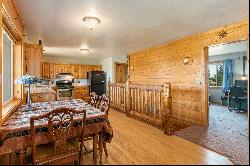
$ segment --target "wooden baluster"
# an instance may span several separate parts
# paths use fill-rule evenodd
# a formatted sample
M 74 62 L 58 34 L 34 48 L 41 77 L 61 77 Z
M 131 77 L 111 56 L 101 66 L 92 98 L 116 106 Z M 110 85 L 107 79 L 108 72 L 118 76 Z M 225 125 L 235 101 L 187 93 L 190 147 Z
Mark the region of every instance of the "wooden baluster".
M 139 105 L 140 113 L 142 113 L 142 89 L 140 89 L 139 92 Z
M 111 88 L 111 99 L 112 107 L 114 107 L 114 101 L 113 94 L 114 96 L 113 90 L 113 86 L 111 86 L 110 90 Z
M 161 92 L 159 90 L 158 95 L 158 111 L 159 109 L 158 114 L 158 118 L 161 117 Z
M 117 90 L 115 90 L 116 98 L 116 105 L 117 109 L 119 105 L 118 104 L 118 88 L 117 85 L 115 89 Z
M 156 100 L 156 92 L 154 89 L 153 94 L 153 101 L 154 113 L 153 111 L 154 115 L 154 118 L 157 118 L 157 110 L 156 105 L 157 107 Z
M 137 93 L 137 97 L 136 95 L 137 101 L 137 112 L 140 112 L 139 105 L 139 89 L 138 87 L 136 91 Z
M 131 110 L 131 103 L 132 103 L 131 99 L 132 101 L 131 96 L 131 90 L 129 84 L 130 84 L 128 80 L 126 83 L 126 90 L 125 88 L 126 94 L 126 98 L 125 102 L 126 100 L 125 107 L 125 111 L 127 116 L 131 115 L 129 114 Z
M 145 106 L 146 108 L 145 111 L 146 116 L 148 112 L 148 92 L 149 91 L 145 90 Z
M 132 110 L 135 111 L 135 97 L 134 99 L 135 94 L 135 90 L 136 89 L 132 88 Z
M 149 90 L 148 92 L 149 96 L 148 94 L 149 100 L 148 99 L 149 103 L 149 113 L 148 111 L 149 115 L 150 117 L 152 113 L 152 111 L 151 113 L 152 109 L 152 97 L 151 99 L 152 95 L 151 97 L 151 91 Z
M 119 99 L 118 92 L 118 87 L 116 87 L 116 106 L 118 107 L 119 106 L 118 103 L 118 97 Z
M 120 86 L 118 86 L 118 105 L 120 109 L 121 103 L 121 99 L 120 90 Z
M 145 92 L 146 91 L 142 90 L 142 114 L 144 114 L 144 110 L 145 106 L 144 107 L 145 102 L 143 101 L 145 101 L 144 96 L 145 96 Z

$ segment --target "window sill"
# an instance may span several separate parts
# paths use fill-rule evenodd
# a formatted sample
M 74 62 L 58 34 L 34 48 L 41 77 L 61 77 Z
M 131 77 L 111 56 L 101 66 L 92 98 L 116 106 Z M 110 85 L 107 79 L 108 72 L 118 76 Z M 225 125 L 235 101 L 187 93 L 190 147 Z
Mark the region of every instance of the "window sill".
M 13 99 L 13 100 L 2 106 L 2 119 L 1 124 L 5 122 L 8 118 L 10 116 L 11 116 L 14 111 L 22 104 L 22 100 L 18 99 Z
M 214 89 L 219 89 L 220 88 L 221 90 L 222 86 L 209 86 L 209 88 Z

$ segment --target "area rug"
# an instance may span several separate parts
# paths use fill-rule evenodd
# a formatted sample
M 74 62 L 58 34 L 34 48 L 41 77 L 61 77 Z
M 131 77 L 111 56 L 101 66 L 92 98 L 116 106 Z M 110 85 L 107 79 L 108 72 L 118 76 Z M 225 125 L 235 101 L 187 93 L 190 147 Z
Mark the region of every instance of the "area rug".
M 180 137 L 199 145 L 216 152 L 227 157 L 232 162 L 236 165 L 249 165 L 249 148 L 248 125 L 248 117 L 247 113 L 242 113 L 240 114 L 233 112 L 228 111 L 227 107 L 216 105 L 211 105 L 209 109 L 209 127 L 193 126 L 181 130 L 176 132 L 175 134 Z

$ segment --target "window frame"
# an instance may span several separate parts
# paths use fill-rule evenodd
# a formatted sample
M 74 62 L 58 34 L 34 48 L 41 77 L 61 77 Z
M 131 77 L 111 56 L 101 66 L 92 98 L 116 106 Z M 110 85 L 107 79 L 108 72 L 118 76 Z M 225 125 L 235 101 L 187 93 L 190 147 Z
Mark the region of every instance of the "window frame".
M 5 35 L 11 42 L 11 98 L 4 102 L 3 100 L 2 102 L 2 106 L 8 105 L 9 103 L 13 101 L 14 97 L 14 80 L 13 82 L 14 78 L 14 47 L 15 43 L 9 35 L 3 28 L 2 30 L 2 36 Z M 2 56 L 3 54 L 3 47 L 2 49 Z M 2 73 L 2 77 L 4 77 L 4 74 Z M 2 44 L 3 42 L 3 36 L 2 38 Z M 2 66 L 2 70 L 3 72 L 3 64 Z M 2 85 L 2 90 L 3 88 L 3 83 Z M 3 56 L 2 59 L 3 61 Z M 3 95 L 2 93 L 1 95 Z
M 208 69 L 209 71 L 209 66 L 212 65 L 216 65 L 216 85 L 215 86 L 211 86 L 209 81 L 209 77 L 208 79 L 208 82 L 209 88 L 221 88 L 222 86 L 221 84 L 219 87 L 218 82 L 218 67 L 219 65 L 223 65 L 223 62 L 221 61 L 212 61 L 210 62 L 209 63 Z

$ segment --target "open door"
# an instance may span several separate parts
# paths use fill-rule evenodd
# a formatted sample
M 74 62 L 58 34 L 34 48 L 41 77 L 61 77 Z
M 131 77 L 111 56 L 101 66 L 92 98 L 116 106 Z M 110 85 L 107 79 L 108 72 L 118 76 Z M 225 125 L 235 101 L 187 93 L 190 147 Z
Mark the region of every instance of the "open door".
M 127 79 L 127 64 L 125 63 L 119 63 L 115 62 L 115 83 L 125 83 Z

